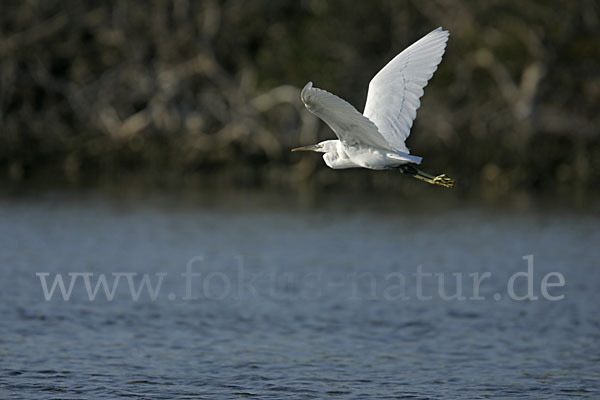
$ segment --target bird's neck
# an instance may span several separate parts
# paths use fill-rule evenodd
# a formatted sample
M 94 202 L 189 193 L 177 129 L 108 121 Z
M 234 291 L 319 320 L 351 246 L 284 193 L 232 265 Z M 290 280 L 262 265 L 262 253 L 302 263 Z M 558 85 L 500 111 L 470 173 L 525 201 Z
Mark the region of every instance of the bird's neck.
M 341 169 L 354 168 L 359 166 L 352 162 L 347 154 L 341 141 L 337 140 L 330 140 L 331 144 L 328 146 L 328 150 L 323 156 L 326 165 L 333 169 Z

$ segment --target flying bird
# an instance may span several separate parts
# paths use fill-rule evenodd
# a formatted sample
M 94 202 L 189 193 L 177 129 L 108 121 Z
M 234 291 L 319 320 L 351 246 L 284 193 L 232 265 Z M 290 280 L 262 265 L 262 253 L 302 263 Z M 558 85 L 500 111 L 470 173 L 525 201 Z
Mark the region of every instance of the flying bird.
M 423 37 L 396 56 L 375 75 L 370 82 L 363 115 L 348 102 L 329 92 L 312 86 L 312 82 L 308 82 L 301 92 L 301 98 L 307 109 L 322 120 L 334 131 L 339 140 L 327 140 L 314 145 L 295 148 L 291 151 L 311 151 L 324 153 L 323 158 L 327 166 L 334 169 L 356 168 L 360 167 L 377 170 L 397 170 L 429 183 L 446 187 L 454 186 L 455 181 L 444 174 L 434 176 L 417 168 L 423 158 L 410 154 L 405 142 L 409 135 L 424 88 L 442 60 L 448 38 L 449 32 L 440 27 Z

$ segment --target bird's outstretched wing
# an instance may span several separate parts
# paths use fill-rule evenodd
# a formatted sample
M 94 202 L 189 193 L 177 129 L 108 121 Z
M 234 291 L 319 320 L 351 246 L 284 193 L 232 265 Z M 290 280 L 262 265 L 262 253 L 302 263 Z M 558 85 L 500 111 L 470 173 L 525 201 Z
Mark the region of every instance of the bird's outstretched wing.
M 378 72 L 370 82 L 364 113 L 375 124 L 390 146 L 397 150 L 408 153 L 405 141 L 409 135 L 417 110 L 420 105 L 420 98 L 423 94 L 423 90 L 432 76 L 441 60 L 444 53 L 449 33 L 440 27 L 425 36 L 407 48 L 390 61 L 385 67 Z
M 390 146 L 381 134 L 379 133 L 376 125 L 366 117 L 359 112 L 349 103 L 339 97 L 324 90 L 312 87 L 312 82 L 308 82 L 301 92 L 301 98 L 308 110 L 321 119 L 333 130 L 338 138 L 343 142 L 350 145 L 357 144 L 361 144 L 391 150 Z

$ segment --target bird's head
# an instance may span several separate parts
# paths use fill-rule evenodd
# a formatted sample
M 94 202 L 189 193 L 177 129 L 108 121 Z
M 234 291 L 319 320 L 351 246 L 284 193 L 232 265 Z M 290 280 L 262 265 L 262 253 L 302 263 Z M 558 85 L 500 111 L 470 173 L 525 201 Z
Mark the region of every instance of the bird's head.
M 322 153 L 327 153 L 335 149 L 336 144 L 337 140 L 328 140 L 313 145 L 298 147 L 291 150 L 292 152 L 301 151 L 310 151 Z

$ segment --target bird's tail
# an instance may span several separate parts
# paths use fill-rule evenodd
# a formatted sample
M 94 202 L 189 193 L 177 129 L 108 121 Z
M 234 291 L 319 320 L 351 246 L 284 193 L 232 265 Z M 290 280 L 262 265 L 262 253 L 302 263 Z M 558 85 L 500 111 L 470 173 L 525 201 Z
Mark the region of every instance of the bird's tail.
M 406 164 L 399 167 L 402 172 L 410 175 L 417 179 L 424 181 L 431 184 L 442 186 L 448 188 L 452 188 L 455 184 L 456 181 L 454 179 L 450 178 L 444 174 L 442 174 L 435 176 L 418 169 L 410 164 Z

